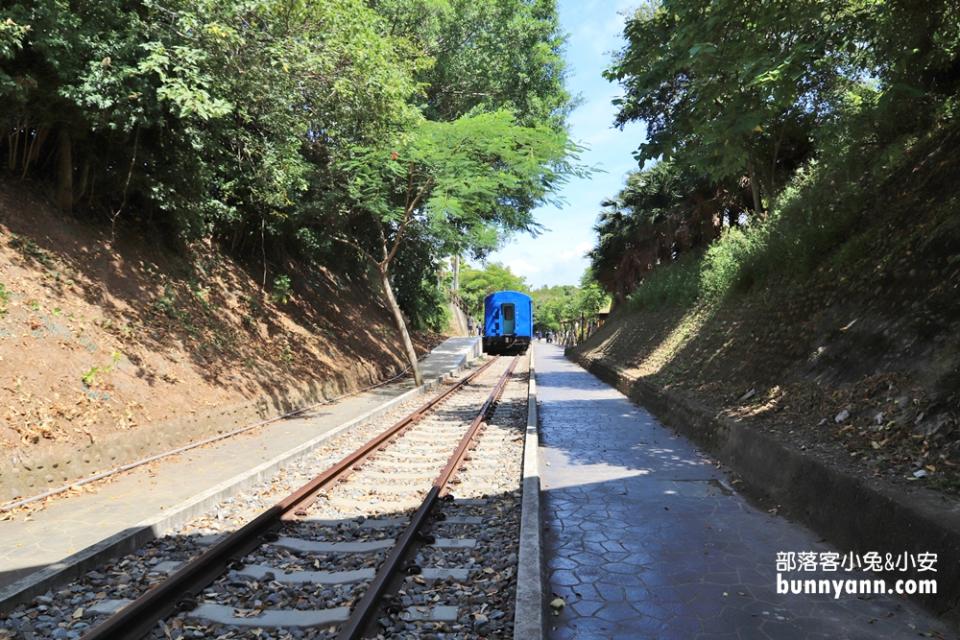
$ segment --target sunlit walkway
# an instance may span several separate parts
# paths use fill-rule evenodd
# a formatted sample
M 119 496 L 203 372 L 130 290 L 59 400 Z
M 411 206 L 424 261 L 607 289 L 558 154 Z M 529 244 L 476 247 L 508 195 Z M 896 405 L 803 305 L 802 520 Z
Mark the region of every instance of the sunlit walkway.
M 782 595 L 776 593 L 776 559 L 778 551 L 829 551 L 811 531 L 748 505 L 741 496 L 731 491 L 722 473 L 688 441 L 673 434 L 648 413 L 632 404 L 621 394 L 563 357 L 562 349 L 541 342 L 535 346 L 538 390 L 541 407 L 541 466 L 545 519 L 545 556 L 550 590 L 565 600 L 565 608 L 547 620 L 547 637 L 556 639 L 617 638 L 698 639 L 907 638 L 938 631 L 933 637 L 954 637 L 939 622 L 908 602 L 891 597 L 876 598 Z M 791 573 L 789 577 L 818 577 L 822 574 Z

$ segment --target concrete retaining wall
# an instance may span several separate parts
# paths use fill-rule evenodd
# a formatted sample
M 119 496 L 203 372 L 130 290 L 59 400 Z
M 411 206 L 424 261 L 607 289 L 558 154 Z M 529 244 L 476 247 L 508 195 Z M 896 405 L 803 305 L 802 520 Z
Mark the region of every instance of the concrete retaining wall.
M 938 585 L 938 594 L 915 597 L 917 602 L 954 623 L 960 624 L 960 502 L 921 488 L 908 492 L 877 479 L 863 480 L 833 467 L 809 454 L 785 446 L 772 437 L 742 423 L 713 414 L 706 408 L 667 390 L 659 388 L 642 379 L 636 379 L 601 361 L 587 358 L 568 348 L 567 356 L 653 413 L 666 424 L 706 449 L 742 476 L 748 486 L 745 493 L 778 504 L 781 514 L 800 521 L 825 538 L 842 552 L 938 553 L 937 574 L 890 574 L 890 578 L 936 578 Z

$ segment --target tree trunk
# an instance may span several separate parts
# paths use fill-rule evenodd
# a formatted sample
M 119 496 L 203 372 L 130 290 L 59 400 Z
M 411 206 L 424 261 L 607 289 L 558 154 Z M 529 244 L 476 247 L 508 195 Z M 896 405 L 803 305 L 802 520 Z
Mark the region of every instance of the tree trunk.
M 89 184 L 90 172 L 90 164 L 91 164 L 89 156 L 86 156 L 80 176 L 80 186 L 76 193 L 75 204 L 78 204 L 85 194 L 86 195 Z
M 8 168 L 12 171 L 16 170 L 17 166 L 17 161 L 19 146 L 21 135 L 21 122 L 18 121 L 13 133 L 10 134 L 9 139 L 8 164 Z
M 69 133 L 64 130 L 60 133 L 59 140 L 58 167 L 57 172 L 57 201 L 60 208 L 63 212 L 68 213 L 72 212 L 73 198 L 73 174 L 72 147 Z
M 386 268 L 378 268 L 382 288 L 387 299 L 389 308 L 393 313 L 395 322 L 400 333 L 410 366 L 413 373 L 416 385 L 419 386 L 423 384 L 423 380 L 419 369 L 416 352 L 409 334 L 399 306 L 397 302 L 389 280 L 389 275 Z
M 757 215 L 762 215 L 762 209 L 759 186 L 755 172 L 752 160 L 748 160 L 747 168 L 752 192 L 754 210 Z

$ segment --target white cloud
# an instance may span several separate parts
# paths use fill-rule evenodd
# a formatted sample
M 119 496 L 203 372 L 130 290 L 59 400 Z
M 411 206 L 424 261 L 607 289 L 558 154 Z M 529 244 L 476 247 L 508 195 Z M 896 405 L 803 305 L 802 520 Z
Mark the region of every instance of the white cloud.
M 534 275 L 539 273 L 543 270 L 542 266 L 528 261 L 521 258 L 512 258 L 507 265 L 512 272 L 525 278 L 529 278 Z
M 575 246 L 574 248 L 561 252 L 555 262 L 563 262 L 571 259 L 584 258 L 586 253 L 593 248 L 593 241 L 583 241 Z
M 583 240 L 568 248 L 557 247 L 557 243 L 564 243 L 567 234 L 547 233 L 535 240 L 519 238 L 488 258 L 490 262 L 499 262 L 510 268 L 512 272 L 523 277 L 535 288 L 544 284 L 577 283 L 588 264 L 586 254 L 593 246 L 592 240 Z

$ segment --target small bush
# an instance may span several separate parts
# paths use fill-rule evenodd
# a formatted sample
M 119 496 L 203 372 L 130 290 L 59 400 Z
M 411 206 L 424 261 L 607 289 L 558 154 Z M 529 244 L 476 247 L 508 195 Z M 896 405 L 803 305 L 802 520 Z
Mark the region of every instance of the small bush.
M 167 283 L 164 287 L 163 293 L 152 302 L 153 308 L 159 313 L 167 316 L 171 318 L 178 318 L 177 300 L 177 296 L 174 288 Z
M 758 255 L 762 254 L 767 236 L 762 228 L 757 226 L 744 229 L 736 228 L 729 228 L 718 241 L 711 245 L 705 253 L 703 266 L 700 276 L 700 296 L 712 300 L 721 299 L 737 287 L 743 287 L 753 280 L 748 280 L 746 266 L 757 259 Z
M 111 355 L 111 361 L 108 365 L 93 366 L 89 369 L 81 374 L 81 381 L 85 387 L 92 388 L 98 384 L 100 375 L 108 374 L 113 371 L 122 358 L 122 354 L 114 350 Z
M 272 301 L 276 304 L 286 304 L 290 299 L 292 292 L 292 284 L 290 278 L 284 274 L 274 278 L 270 295 Z
M 11 234 L 10 246 L 19 251 L 23 257 L 34 260 L 47 268 L 53 268 L 54 262 L 49 253 L 44 250 L 31 239 Z

